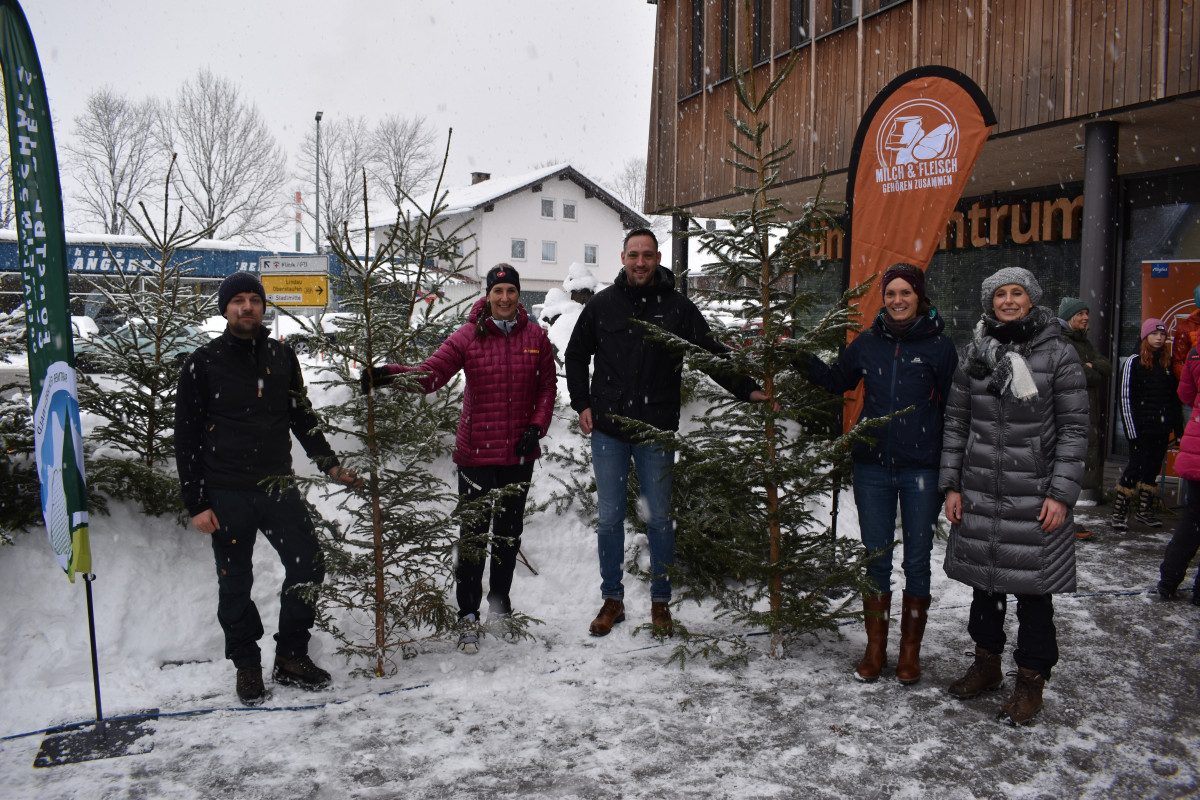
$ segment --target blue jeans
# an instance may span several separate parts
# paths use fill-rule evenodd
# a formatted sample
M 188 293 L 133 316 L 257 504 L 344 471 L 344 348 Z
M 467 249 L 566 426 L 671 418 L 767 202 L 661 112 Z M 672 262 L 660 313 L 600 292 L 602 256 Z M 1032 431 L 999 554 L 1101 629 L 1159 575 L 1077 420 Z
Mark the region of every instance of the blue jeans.
M 902 566 L 906 580 L 905 590 L 910 596 L 922 598 L 930 596 L 930 561 L 935 527 L 943 498 L 938 488 L 938 469 L 896 469 L 875 465 L 855 463 L 853 485 L 863 545 L 870 554 L 889 547 L 894 543 L 897 502 L 900 508 L 903 537 L 903 557 Z M 877 593 L 891 592 L 892 552 L 888 550 L 868 562 L 867 573 Z
M 675 452 L 656 444 L 633 445 L 594 430 L 591 435 L 592 459 L 597 488 L 599 512 L 598 547 L 601 577 L 601 592 L 604 599 L 623 599 L 624 527 L 628 478 L 631 458 L 637 471 L 641 494 L 639 507 L 645 518 L 650 555 L 652 601 L 671 601 L 671 585 L 666 570 L 674 561 L 674 523 L 670 516 L 670 499 Z

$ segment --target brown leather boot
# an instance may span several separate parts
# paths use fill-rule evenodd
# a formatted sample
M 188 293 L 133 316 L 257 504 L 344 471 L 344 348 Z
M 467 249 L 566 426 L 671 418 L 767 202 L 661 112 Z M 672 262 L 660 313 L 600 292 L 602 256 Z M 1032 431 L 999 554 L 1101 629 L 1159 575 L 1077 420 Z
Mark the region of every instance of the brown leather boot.
M 886 646 L 892 593 L 888 592 L 877 595 L 863 594 L 863 610 L 868 612 L 864 620 L 868 640 L 865 654 L 856 668 L 856 678 L 868 683 L 877 680 L 882 669 L 886 662 Z
M 1046 679 L 1043 675 L 1035 670 L 1019 668 L 1013 694 L 1001 707 L 998 719 L 1005 720 L 1014 726 L 1029 723 L 1043 706 L 1043 691 Z
M 651 607 L 651 622 L 654 627 L 661 630 L 669 637 L 673 635 L 673 623 L 668 602 L 653 601 Z
M 993 654 L 977 645 L 975 652 L 975 660 L 963 677 L 949 686 L 948 691 L 953 695 L 961 699 L 973 698 L 983 692 L 999 689 L 1003 683 L 1003 675 L 1000 654 Z
M 927 619 L 927 613 L 932 597 L 916 598 L 904 592 L 902 598 L 902 616 L 900 626 L 901 636 L 899 654 L 896 667 L 896 678 L 902 684 L 908 685 L 918 682 L 920 678 L 919 654 Z
M 625 621 L 625 617 L 623 600 L 606 598 L 597 616 L 592 622 L 589 629 L 592 636 L 605 636 L 610 632 L 614 624 Z

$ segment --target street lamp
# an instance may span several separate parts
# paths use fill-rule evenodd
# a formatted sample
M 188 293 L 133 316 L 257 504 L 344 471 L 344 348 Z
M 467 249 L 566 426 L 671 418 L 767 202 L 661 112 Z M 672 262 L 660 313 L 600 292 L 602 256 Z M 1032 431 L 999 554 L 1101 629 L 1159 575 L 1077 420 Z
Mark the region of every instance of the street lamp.
M 315 169 L 316 174 L 315 227 L 315 245 L 317 254 L 321 253 L 320 227 L 319 223 L 320 209 L 320 123 L 323 115 L 323 111 L 317 111 L 315 115 L 316 129 L 316 146 Z

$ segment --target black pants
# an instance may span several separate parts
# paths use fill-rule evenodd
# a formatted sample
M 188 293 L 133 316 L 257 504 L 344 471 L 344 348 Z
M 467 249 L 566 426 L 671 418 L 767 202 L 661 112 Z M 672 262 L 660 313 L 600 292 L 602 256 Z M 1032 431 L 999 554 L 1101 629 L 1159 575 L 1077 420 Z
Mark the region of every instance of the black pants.
M 1013 654 L 1017 666 L 1037 671 L 1048 679 L 1059 658 L 1053 615 L 1052 595 L 1016 595 L 1018 624 L 1017 647 Z M 1006 642 L 1004 623 L 1007 607 L 1007 595 L 1003 593 L 991 593 L 975 588 L 969 615 L 969 635 L 978 646 L 994 654 L 1003 654 Z
M 497 503 L 465 514 L 455 573 L 459 618 L 473 613 L 478 618 L 482 596 L 482 581 L 488 547 L 488 529 L 492 529 L 491 546 L 491 565 L 488 598 L 489 610 L 493 613 L 511 613 L 510 591 L 523 529 L 523 515 L 534 464 L 530 463 L 504 466 L 459 467 L 459 492 L 461 505 L 477 500 L 491 490 L 517 484 L 521 486 Z
M 1169 441 L 1169 433 L 1145 434 L 1130 442 L 1130 456 L 1126 467 L 1119 480 L 1117 485 L 1130 489 L 1136 488 L 1138 484 L 1154 484 L 1161 472 Z
M 314 608 L 289 589 L 302 584 L 320 584 L 324 578 L 323 554 L 307 510 L 297 490 L 291 489 L 283 493 L 252 490 L 233 490 L 210 488 L 208 494 L 220 527 L 211 537 L 218 578 L 218 619 L 225 634 L 226 656 L 238 669 L 259 666 L 261 662 L 258 642 L 264 631 L 257 607 L 252 599 L 253 571 L 252 556 L 257 534 L 260 529 L 277 552 L 285 569 L 281 598 L 276 653 L 290 659 L 305 655 L 315 617 Z
M 1187 480 L 1187 503 L 1177 528 L 1166 549 L 1160 571 L 1162 582 L 1171 588 L 1177 588 L 1183 581 L 1190 563 L 1200 547 L 1200 481 Z M 1193 589 L 1193 598 L 1200 597 L 1200 571 L 1198 571 L 1195 585 Z

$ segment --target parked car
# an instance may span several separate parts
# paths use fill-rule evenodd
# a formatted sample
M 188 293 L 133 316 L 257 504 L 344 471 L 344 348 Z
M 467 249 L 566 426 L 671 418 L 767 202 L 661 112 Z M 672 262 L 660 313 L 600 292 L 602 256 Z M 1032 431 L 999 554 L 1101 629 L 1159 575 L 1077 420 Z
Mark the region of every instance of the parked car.
M 132 356 L 135 352 L 149 356 L 155 345 L 154 339 L 145 321 L 137 318 L 129 318 L 126 323 L 110 332 L 95 331 L 85 338 L 82 328 L 77 329 L 78 333 L 75 342 L 76 369 L 85 373 L 102 373 L 107 371 L 112 360 Z M 173 360 L 180 365 L 198 347 L 211 339 L 202 327 L 183 326 L 174 337 L 165 342 L 164 360 Z

